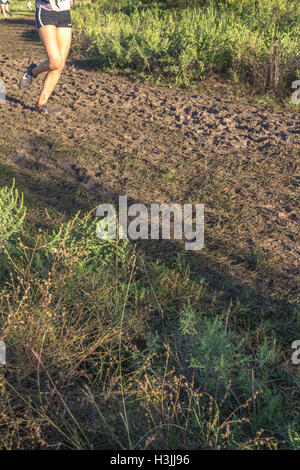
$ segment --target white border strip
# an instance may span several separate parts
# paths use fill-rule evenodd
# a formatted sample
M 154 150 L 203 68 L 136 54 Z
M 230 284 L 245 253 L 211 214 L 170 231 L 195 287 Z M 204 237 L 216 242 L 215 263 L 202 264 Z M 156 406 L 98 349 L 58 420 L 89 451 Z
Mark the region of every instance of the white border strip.
M 43 22 L 42 24 L 41 15 L 41 6 L 39 6 L 39 13 L 38 18 L 40 23 L 43 28 L 44 26 Z

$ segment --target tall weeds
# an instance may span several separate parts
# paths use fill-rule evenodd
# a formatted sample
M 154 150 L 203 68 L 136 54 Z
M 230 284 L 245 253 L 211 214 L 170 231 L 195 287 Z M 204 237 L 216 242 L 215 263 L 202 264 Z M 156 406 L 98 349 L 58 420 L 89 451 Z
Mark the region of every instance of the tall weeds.
M 95 4 L 85 3 L 74 9 L 74 19 L 77 32 L 77 47 L 84 49 L 83 53 L 104 68 L 125 71 L 174 81 L 178 84 L 188 85 L 205 77 L 209 72 L 232 74 L 242 81 L 251 83 L 258 91 L 272 90 L 278 94 L 284 94 L 290 87 L 292 79 L 300 68 L 300 43 L 299 39 L 300 21 L 299 2 L 283 0 L 261 0 L 257 2 L 246 2 L 236 9 L 232 1 L 225 4 L 204 2 L 209 5 L 171 9 L 162 8 L 163 2 L 120 2 L 118 7 L 111 8 L 104 1 Z

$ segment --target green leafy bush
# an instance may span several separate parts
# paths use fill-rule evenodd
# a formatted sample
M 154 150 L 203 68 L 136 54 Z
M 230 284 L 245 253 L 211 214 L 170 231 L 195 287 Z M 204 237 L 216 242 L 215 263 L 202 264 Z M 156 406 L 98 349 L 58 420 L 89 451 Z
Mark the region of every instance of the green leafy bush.
M 270 89 L 279 94 L 290 91 L 291 79 L 299 68 L 300 46 L 298 38 L 300 23 L 299 2 L 283 0 L 236 1 L 230 0 L 226 2 L 183 2 L 180 9 L 164 8 L 171 5 L 167 2 L 133 2 L 124 0 L 110 6 L 106 2 L 81 4 L 76 7 L 73 15 L 77 33 L 77 46 L 83 53 L 106 69 L 120 70 L 173 80 L 178 84 L 188 85 L 204 77 L 209 72 L 235 74 L 240 80 L 249 82 L 261 92 Z
M 295 450 L 300 450 L 300 433 L 296 431 L 295 426 L 290 426 L 288 430 L 288 436 L 289 444 L 290 444 L 289 448 Z
M 11 236 L 19 232 L 25 217 L 26 213 L 26 209 L 23 204 L 23 194 L 19 195 L 18 191 L 15 187 L 14 182 L 11 188 L 8 188 L 7 186 L 0 188 L 0 251 L 7 242 Z
M 80 218 L 79 213 L 70 221 L 62 225 L 52 236 L 47 249 L 49 253 L 55 255 L 56 259 L 62 259 L 66 262 L 75 264 L 80 271 L 95 271 L 97 268 L 109 265 L 117 256 L 119 261 L 126 262 L 130 254 L 130 248 L 128 239 L 121 240 L 101 239 L 97 236 L 97 231 L 101 223 L 95 218 L 94 211 Z
M 187 340 L 187 346 L 189 353 L 189 357 L 188 361 L 190 367 L 199 371 L 200 380 L 208 391 L 216 393 L 219 388 L 225 389 L 231 381 L 235 381 L 236 376 L 242 372 L 244 365 L 250 362 L 251 357 L 245 354 L 243 348 L 244 341 L 231 332 L 226 331 L 223 323 L 219 317 L 213 319 L 203 318 L 192 309 L 186 308 L 180 318 L 181 330 Z

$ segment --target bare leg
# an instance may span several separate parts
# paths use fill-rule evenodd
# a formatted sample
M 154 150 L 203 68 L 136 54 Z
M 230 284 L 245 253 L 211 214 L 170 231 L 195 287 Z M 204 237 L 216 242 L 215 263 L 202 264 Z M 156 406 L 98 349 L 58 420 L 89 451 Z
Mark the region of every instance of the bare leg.
M 1 4 L 1 12 L 3 13 L 5 20 L 7 17 L 5 9 L 5 5 L 3 4 Z
M 33 70 L 33 75 L 36 76 L 43 72 L 47 71 L 48 72 L 46 76 L 38 103 L 39 106 L 46 104 L 54 89 L 58 81 L 65 64 L 71 45 L 72 32 L 71 28 L 57 28 L 51 25 L 47 25 L 39 29 L 40 36 L 48 56 L 48 60 L 38 65 Z

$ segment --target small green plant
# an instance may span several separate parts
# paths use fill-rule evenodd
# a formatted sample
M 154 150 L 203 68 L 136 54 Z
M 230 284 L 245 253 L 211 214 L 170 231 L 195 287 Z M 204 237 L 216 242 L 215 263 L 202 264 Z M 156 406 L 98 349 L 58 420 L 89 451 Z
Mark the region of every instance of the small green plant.
M 295 426 L 291 426 L 288 428 L 288 432 L 289 448 L 290 448 L 294 450 L 300 450 L 300 433 L 296 431 Z
M 18 191 L 15 187 L 15 183 L 14 181 L 11 188 L 5 186 L 0 189 L 0 251 L 2 250 L 4 245 L 6 244 L 10 237 L 19 232 L 20 229 L 25 217 L 26 213 L 26 209 L 23 203 L 23 194 L 19 195 Z
M 91 271 L 95 271 L 97 267 L 102 267 L 110 264 L 116 257 L 123 262 L 130 257 L 129 243 L 128 239 L 121 240 L 105 239 L 100 239 L 97 235 L 101 225 L 101 221 L 97 220 L 92 211 L 82 218 L 79 217 L 79 213 L 72 220 L 67 223 L 62 225 L 59 230 L 54 233 L 47 249 L 52 253 L 55 254 L 56 258 L 61 258 L 73 264 L 75 262 L 79 270 Z
M 230 382 L 234 379 L 236 374 L 240 373 L 244 365 L 250 361 L 250 356 L 243 354 L 243 347 L 244 341 L 231 332 L 227 332 L 221 319 L 217 317 L 213 319 L 203 318 L 192 309 L 186 307 L 180 319 L 181 332 L 185 335 L 189 352 L 189 357 L 188 361 L 190 367 L 199 371 L 199 376 L 200 380 L 209 392 L 215 392 L 221 387 L 226 388 Z

